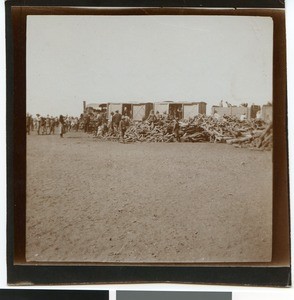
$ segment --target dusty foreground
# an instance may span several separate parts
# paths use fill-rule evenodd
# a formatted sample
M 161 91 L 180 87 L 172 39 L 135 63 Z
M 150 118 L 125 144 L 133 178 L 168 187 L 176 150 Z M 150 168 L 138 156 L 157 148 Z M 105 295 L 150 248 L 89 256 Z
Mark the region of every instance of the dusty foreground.
M 272 167 L 271 152 L 261 152 L 235 148 L 225 144 L 195 143 L 157 143 L 125 144 L 99 141 L 83 133 L 69 133 L 62 139 L 57 136 L 38 136 L 33 133 L 27 139 L 27 233 L 26 252 L 28 261 L 83 262 L 173 262 L 266 261 L 271 260 L 272 226 Z

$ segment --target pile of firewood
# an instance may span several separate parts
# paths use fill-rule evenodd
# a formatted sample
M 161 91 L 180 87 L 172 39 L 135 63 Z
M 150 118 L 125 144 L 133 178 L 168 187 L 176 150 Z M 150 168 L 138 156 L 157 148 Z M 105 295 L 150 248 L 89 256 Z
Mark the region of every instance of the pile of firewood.
M 200 115 L 192 120 L 179 122 L 180 128 L 179 130 L 180 142 L 204 142 L 225 143 L 234 145 L 236 147 L 247 147 L 252 149 L 265 150 L 271 149 L 273 141 L 272 136 L 272 123 L 268 124 L 260 120 L 251 120 L 241 121 L 235 117 L 224 117 L 220 119 L 217 119 L 211 116 L 206 116 Z M 125 133 L 124 142 L 130 143 L 139 142 L 175 142 L 176 138 L 173 129 L 175 121 L 171 120 L 162 121 L 158 123 L 140 122 L 132 122 Z M 109 140 L 119 140 L 119 135 L 107 134 L 102 139 Z
M 150 123 L 146 122 L 137 122 L 133 124 L 127 129 L 127 130 L 125 134 L 125 141 L 128 142 L 172 142 L 174 137 L 173 131 L 173 127 L 171 123 L 172 122 L 166 122 L 159 124 Z
M 192 123 L 184 124 L 183 123 L 182 128 L 185 132 L 180 140 L 184 141 L 199 141 L 206 140 L 213 142 L 232 144 L 236 147 L 248 147 L 252 149 L 264 150 L 268 150 L 272 148 L 273 139 L 272 138 L 272 123 L 268 124 L 260 120 L 251 120 L 241 121 L 235 117 L 226 117 L 219 120 L 212 117 L 206 117 L 202 116 L 195 119 Z
M 273 145 L 273 132 L 272 123 L 271 123 L 267 125 L 267 126 L 264 130 L 260 131 L 256 131 L 254 135 L 248 142 L 248 144 L 249 148 L 259 150 L 268 150 L 272 149 Z

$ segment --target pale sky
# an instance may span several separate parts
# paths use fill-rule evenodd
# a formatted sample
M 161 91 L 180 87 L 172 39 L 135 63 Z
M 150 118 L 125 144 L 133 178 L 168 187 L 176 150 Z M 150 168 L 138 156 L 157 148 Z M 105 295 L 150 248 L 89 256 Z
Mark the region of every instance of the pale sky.
M 82 112 L 82 100 L 88 103 L 109 102 L 119 102 L 202 101 L 207 102 L 207 115 L 212 105 L 217 105 L 222 99 L 236 105 L 243 102 L 262 104 L 272 100 L 272 71 L 273 23 L 271 17 L 209 16 L 28 16 L 27 29 L 27 111 L 32 114 L 57 115 L 61 114 L 78 115 Z

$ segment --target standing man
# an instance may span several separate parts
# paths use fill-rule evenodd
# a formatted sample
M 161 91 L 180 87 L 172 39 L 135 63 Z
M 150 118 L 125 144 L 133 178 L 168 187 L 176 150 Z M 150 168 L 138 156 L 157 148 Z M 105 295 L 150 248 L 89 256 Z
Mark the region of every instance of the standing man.
M 45 129 L 46 135 L 49 134 L 50 134 L 50 118 L 48 114 L 45 120 L 45 124 L 46 128 Z
M 51 116 L 50 121 L 50 133 L 48 134 L 51 134 L 51 132 L 54 136 L 55 130 L 55 121 L 53 117 L 54 116 Z
M 40 114 L 36 114 L 36 118 L 37 130 L 38 136 L 40 134 L 41 124 L 41 119 Z
M 120 122 L 122 118 L 122 115 L 120 114 L 118 110 L 116 110 L 116 111 L 112 118 L 113 125 L 114 129 L 114 133 L 117 134 L 119 127 Z
M 131 119 L 129 119 L 131 118 L 127 115 L 122 116 L 124 117 L 124 119 L 127 129 L 130 125 Z
M 41 117 L 41 127 L 42 135 L 46 134 L 46 118 L 45 117 Z
M 108 132 L 112 135 L 114 130 L 113 125 L 113 120 L 114 112 L 111 112 L 110 115 L 108 122 Z
M 60 114 L 59 121 L 60 136 L 62 138 L 63 138 L 64 130 L 64 117 L 61 115 Z
M 152 127 L 152 128 L 154 127 L 154 123 L 155 123 L 157 119 L 155 113 L 154 115 L 154 110 L 151 110 L 147 119 L 147 121 Z
M 180 138 L 179 133 L 180 128 L 178 118 L 176 118 L 175 121 L 173 131 L 177 141 L 180 142 Z
M 127 127 L 126 120 L 125 122 L 125 118 L 123 115 L 119 124 L 120 137 L 121 136 L 123 143 L 124 141 L 124 137 Z
M 99 111 L 96 118 L 96 127 L 97 125 L 96 135 L 97 137 L 101 135 L 102 135 L 102 129 L 103 121 L 103 117 L 101 112 L 99 109 Z
M 34 121 L 32 115 L 30 115 L 30 131 L 34 131 Z
M 84 116 L 84 131 L 86 134 L 89 130 L 90 118 L 90 116 L 87 112 Z
M 182 118 L 182 109 L 183 108 L 179 107 L 176 112 L 176 116 L 180 121 Z
M 27 113 L 26 116 L 26 132 L 29 136 L 30 135 L 31 121 L 31 117 L 29 113 Z
M 79 121 L 78 117 L 75 117 L 74 120 L 74 127 L 76 132 L 78 132 L 79 128 Z

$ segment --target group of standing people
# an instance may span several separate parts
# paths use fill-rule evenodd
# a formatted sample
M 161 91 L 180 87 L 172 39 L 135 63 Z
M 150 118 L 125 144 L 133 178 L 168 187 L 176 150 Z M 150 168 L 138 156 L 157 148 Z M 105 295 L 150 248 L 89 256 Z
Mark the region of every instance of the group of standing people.
M 130 117 L 126 114 L 123 115 L 117 110 L 115 113 L 111 112 L 109 120 L 109 128 L 110 134 L 116 135 L 119 133 L 123 141 L 124 139 L 125 133 L 127 129 L 130 125 Z
M 47 115 L 46 117 L 39 115 L 41 114 L 36 114 L 36 116 L 34 119 L 28 112 L 26 115 L 26 131 L 28 135 L 33 131 L 36 131 L 38 135 L 54 135 L 57 131 L 62 138 L 64 133 L 73 129 L 74 130 L 78 131 L 79 127 L 79 118 L 69 117 L 60 115 L 59 117 L 55 117 Z
M 153 110 L 151 110 L 149 115 L 146 121 L 153 126 L 159 125 L 160 126 L 167 122 L 172 124 L 172 131 L 177 141 L 180 142 L 180 127 L 179 120 L 182 115 L 182 114 L 181 110 L 177 110 L 178 114 L 174 114 L 172 115 L 165 112 L 162 114 L 161 114 L 157 111 L 155 114 Z
M 130 119 L 128 115 L 126 114 L 121 114 L 117 109 L 115 112 L 111 112 L 109 118 L 107 119 L 105 113 L 98 113 L 95 120 L 96 126 L 94 133 L 95 136 L 98 137 L 104 136 L 106 133 L 111 136 L 114 136 L 119 137 L 123 140 L 124 140 L 124 136 L 127 129 L 130 125 Z
M 127 110 L 124 110 L 121 114 L 117 109 L 115 112 L 111 112 L 107 118 L 107 111 L 97 110 L 99 111 L 88 113 L 89 112 L 84 113 L 81 117 L 82 118 L 83 128 L 85 133 L 92 133 L 94 136 L 99 137 L 104 136 L 106 133 L 111 136 L 119 136 L 123 139 L 126 131 L 130 124 L 131 119 Z
M 99 111 L 94 114 L 92 113 L 87 113 L 81 114 L 80 118 L 76 117 L 70 117 L 61 115 L 58 117 L 48 116 L 44 117 L 37 113 L 35 119 L 28 113 L 26 117 L 26 130 L 28 135 L 32 131 L 36 130 L 38 135 L 53 135 L 57 132 L 62 138 L 65 133 L 73 130 L 77 131 L 81 129 L 86 133 L 90 133 L 97 137 L 102 137 L 105 135 L 117 137 L 124 141 L 125 134 L 131 123 L 131 119 L 129 114 L 126 110 L 120 113 L 117 109 L 115 112 L 111 112 L 108 118 L 106 112 Z M 173 131 L 177 140 L 179 141 L 179 118 L 175 118 L 168 114 L 160 114 L 157 110 L 156 115 L 153 110 L 151 110 L 148 117 L 144 120 L 153 126 L 164 124 L 166 121 L 173 122 Z
M 51 134 L 55 134 L 55 129 L 58 125 L 58 118 L 50 117 L 48 114 L 46 118 L 39 115 L 41 114 L 36 114 L 36 120 L 35 118 L 37 133 L 38 135 L 43 134 L 41 135 L 47 134 L 45 135 Z
M 34 118 L 28 113 L 27 112 L 26 119 L 26 131 L 29 136 L 30 132 L 36 130 L 38 135 L 44 135 L 53 134 L 55 133 L 55 129 L 58 124 L 58 118 L 51 117 L 50 118 L 48 114 L 47 117 L 43 117 L 39 114 L 36 114 L 36 117 Z
M 117 109 L 115 112 L 111 112 L 108 119 L 106 117 L 106 112 L 98 112 L 96 116 L 91 120 L 95 122 L 95 127 L 92 131 L 95 137 L 102 137 L 106 135 L 115 137 L 119 138 L 124 142 L 126 130 L 130 127 L 132 120 L 127 112 L 120 113 Z M 151 110 L 148 116 L 144 121 L 148 123 L 152 126 L 162 125 L 167 122 L 171 125 L 171 130 L 174 134 L 177 141 L 180 141 L 180 129 L 179 118 L 166 113 L 162 114 L 161 115 L 158 111 L 154 114 L 154 110 Z M 90 123 L 90 115 L 84 115 L 84 126 L 85 132 L 89 133 L 87 125 Z

